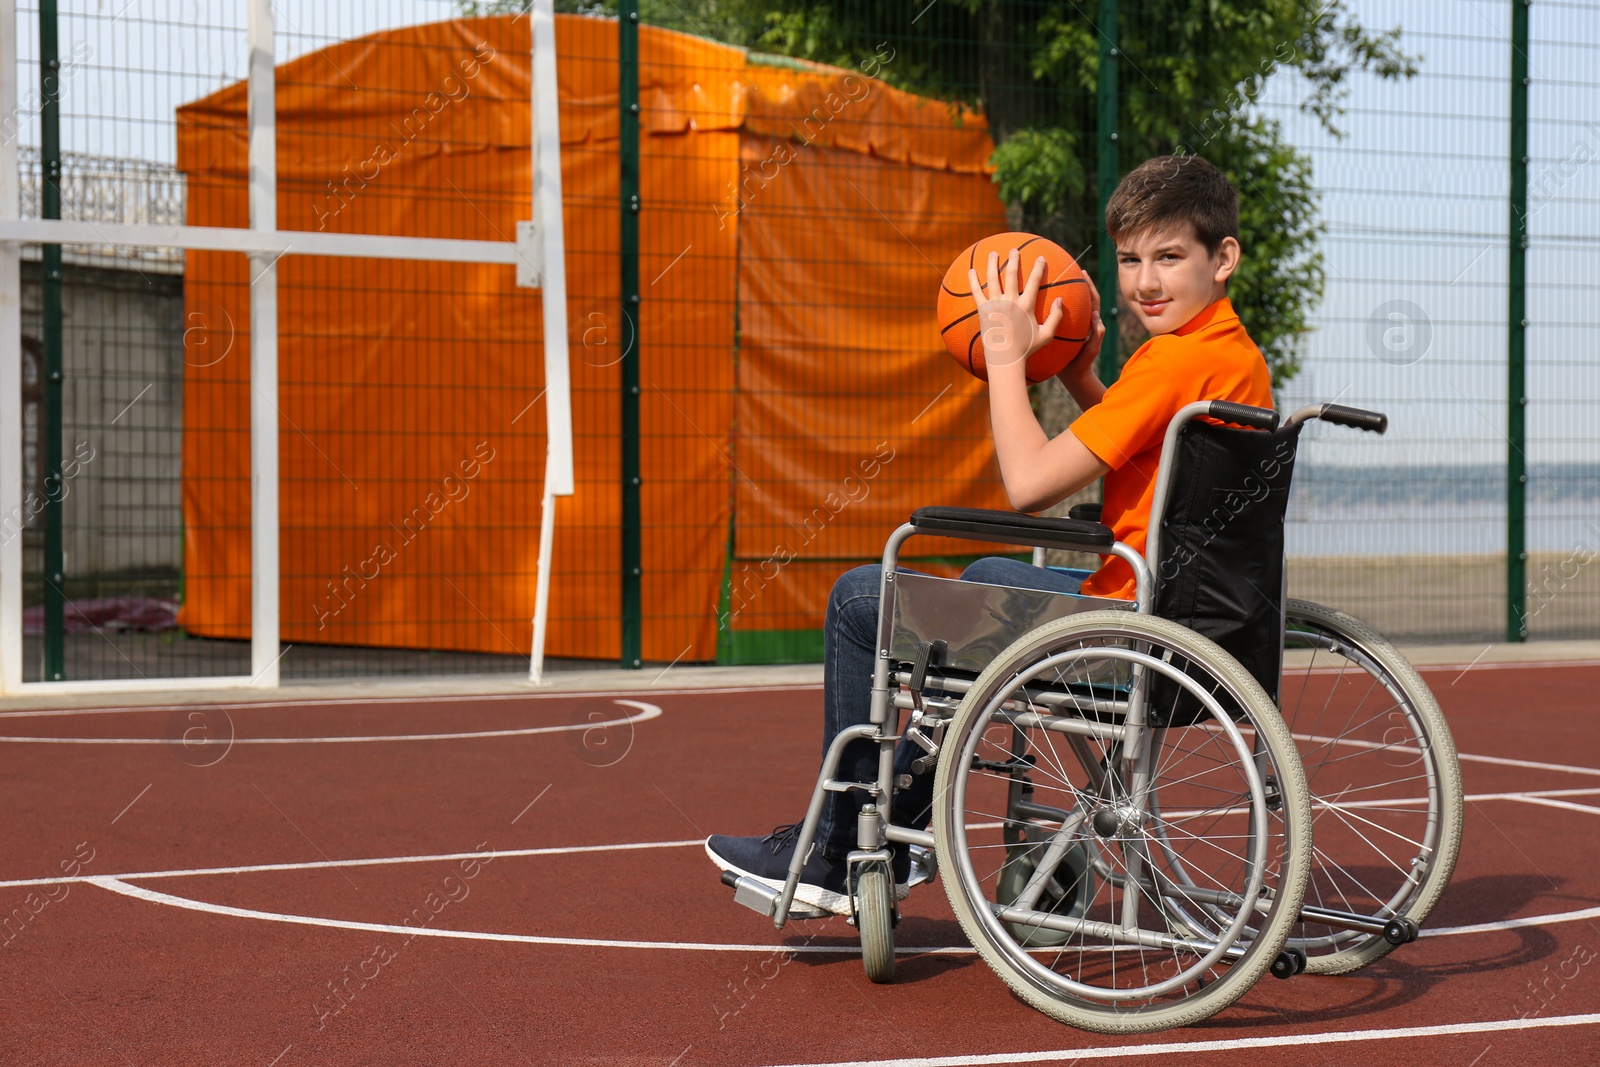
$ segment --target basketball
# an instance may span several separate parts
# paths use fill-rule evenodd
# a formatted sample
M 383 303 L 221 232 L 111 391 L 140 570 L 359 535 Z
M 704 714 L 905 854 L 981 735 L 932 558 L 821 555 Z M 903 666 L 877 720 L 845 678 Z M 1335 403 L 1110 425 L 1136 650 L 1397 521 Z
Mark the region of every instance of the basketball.
M 1029 384 L 1040 382 L 1058 373 L 1077 356 L 1092 333 L 1093 299 L 1086 275 L 1069 253 L 1049 239 L 1023 232 L 1007 232 L 983 238 L 960 253 L 947 269 L 938 295 L 937 316 L 945 346 L 960 365 L 981 380 L 988 380 L 974 296 L 969 291 L 968 269 L 977 271 L 981 284 L 987 287 L 988 257 L 991 251 L 997 253 L 1002 274 L 1011 248 L 1019 249 L 1019 286 L 1025 286 L 1036 259 L 1042 254 L 1046 260 L 1046 271 L 1038 292 L 1034 321 L 1043 322 L 1054 299 L 1061 298 L 1065 309 L 1053 340 L 1029 358 L 1026 374 Z

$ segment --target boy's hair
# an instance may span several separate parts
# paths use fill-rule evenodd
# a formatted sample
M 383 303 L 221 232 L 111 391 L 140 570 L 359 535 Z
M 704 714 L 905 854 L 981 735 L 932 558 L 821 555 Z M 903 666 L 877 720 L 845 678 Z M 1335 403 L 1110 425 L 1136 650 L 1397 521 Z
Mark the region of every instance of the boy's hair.
M 1201 157 L 1190 155 L 1169 155 L 1151 158 L 1132 170 L 1119 184 L 1107 203 L 1105 222 L 1108 233 L 1114 242 L 1124 237 L 1190 222 L 1209 254 L 1215 255 L 1224 237 L 1238 238 L 1238 194 L 1234 186 L 1216 166 Z

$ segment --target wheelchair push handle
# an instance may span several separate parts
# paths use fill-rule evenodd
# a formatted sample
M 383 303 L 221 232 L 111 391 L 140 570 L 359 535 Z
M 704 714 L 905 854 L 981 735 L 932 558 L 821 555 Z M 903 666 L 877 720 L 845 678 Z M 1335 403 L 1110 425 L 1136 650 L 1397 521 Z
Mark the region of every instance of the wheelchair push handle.
M 1261 408 L 1228 401 L 1211 401 L 1207 413 L 1210 417 L 1225 422 L 1261 430 L 1274 431 L 1278 428 L 1279 416 L 1273 409 Z
M 1386 431 L 1388 422 L 1387 416 L 1381 413 L 1330 403 L 1324 405 L 1320 418 L 1325 421 L 1382 435 Z
M 1294 427 L 1314 419 L 1319 419 L 1336 424 L 1379 434 L 1385 433 L 1388 425 L 1387 415 L 1381 413 L 1333 403 L 1312 404 L 1297 410 L 1285 421 L 1285 426 Z

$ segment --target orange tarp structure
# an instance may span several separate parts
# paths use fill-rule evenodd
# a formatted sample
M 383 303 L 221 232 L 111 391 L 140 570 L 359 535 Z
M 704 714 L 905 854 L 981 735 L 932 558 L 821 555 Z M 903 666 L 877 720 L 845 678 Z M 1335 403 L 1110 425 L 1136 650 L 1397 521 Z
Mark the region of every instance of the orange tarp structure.
M 816 629 L 830 582 L 849 560 L 870 559 L 913 507 L 932 502 L 998 506 L 982 390 L 943 353 L 932 311 L 942 267 L 975 238 L 1005 227 L 985 164 L 991 145 L 980 117 L 894 90 L 858 72 L 758 57 L 717 43 L 649 27 L 640 28 L 641 173 L 639 337 L 619 317 L 616 22 L 561 15 L 556 17 L 577 493 L 558 502 L 548 655 L 612 658 L 620 649 L 620 354 L 638 343 L 645 659 L 712 659 L 720 624 L 736 630 Z M 281 605 L 283 640 L 526 654 L 530 645 L 545 446 L 541 294 L 517 287 L 512 266 L 294 256 L 278 262 Z M 488 17 L 410 27 L 332 46 L 280 66 L 277 77 L 279 229 L 508 241 L 532 211 L 527 20 Z M 187 260 L 184 474 L 186 593 L 181 624 L 195 635 L 249 636 L 249 269 L 242 254 L 190 252 Z M 188 180 L 190 225 L 246 226 L 246 93 L 239 83 L 180 109 L 178 161 Z M 971 552 L 968 544 L 931 542 L 924 552 Z M 730 565 L 734 597 L 718 617 Z

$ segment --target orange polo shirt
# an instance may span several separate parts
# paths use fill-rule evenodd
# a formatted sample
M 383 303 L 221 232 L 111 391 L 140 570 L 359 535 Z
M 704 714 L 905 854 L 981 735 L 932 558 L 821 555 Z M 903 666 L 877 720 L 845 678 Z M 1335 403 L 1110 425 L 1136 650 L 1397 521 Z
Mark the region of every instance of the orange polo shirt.
M 1270 374 L 1263 356 L 1247 334 L 1226 297 L 1212 303 L 1172 333 L 1151 338 L 1132 355 L 1101 401 L 1073 422 L 1069 430 L 1112 470 L 1105 476 L 1102 521 L 1113 529 L 1116 538 L 1142 553 L 1145 548 L 1156 477 L 1166 429 L 1178 409 L 1199 400 L 1223 400 L 1267 408 L 1273 407 Z M 1133 571 L 1122 559 L 1107 557 L 1103 565 L 1082 584 L 1083 594 L 1132 600 L 1136 592 Z

